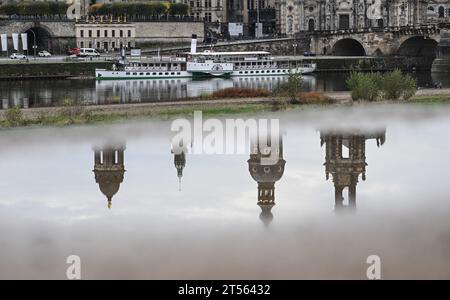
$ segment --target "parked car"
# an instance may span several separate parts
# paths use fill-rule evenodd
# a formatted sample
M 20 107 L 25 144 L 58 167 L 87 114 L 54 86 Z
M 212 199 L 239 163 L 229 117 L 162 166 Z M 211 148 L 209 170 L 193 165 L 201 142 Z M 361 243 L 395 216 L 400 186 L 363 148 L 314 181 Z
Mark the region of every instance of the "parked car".
M 72 48 L 68 50 L 68 55 L 78 55 L 80 52 L 80 48 Z
M 45 50 L 41 50 L 43 51 L 39 51 L 38 54 L 39 57 L 51 57 L 51 53 Z
M 304 51 L 304 56 L 311 57 L 317 56 L 316 55 L 316 54 L 312 52 L 306 51 L 305 53 Z
M 25 59 L 27 58 L 26 55 L 15 53 L 14 53 L 10 55 L 10 58 L 13 59 Z
M 92 48 L 80 48 L 80 52 L 77 55 L 81 57 L 99 57 L 100 55 L 100 54 L 96 49 Z
M 83 61 L 86 59 L 81 57 L 80 57 L 74 54 L 73 54 L 71 55 L 70 55 L 64 58 L 65 61 Z

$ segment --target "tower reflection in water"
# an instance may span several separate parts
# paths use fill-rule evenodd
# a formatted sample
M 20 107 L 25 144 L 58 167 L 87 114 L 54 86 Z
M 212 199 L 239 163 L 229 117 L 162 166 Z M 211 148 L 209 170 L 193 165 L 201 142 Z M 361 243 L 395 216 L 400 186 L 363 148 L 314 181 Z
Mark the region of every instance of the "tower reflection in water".
M 124 164 L 124 159 L 125 143 L 116 143 L 113 145 L 106 145 L 99 147 L 94 147 L 94 169 L 95 179 L 99 186 L 101 192 L 106 196 L 108 203 L 108 208 L 110 209 L 112 205 L 112 198 L 117 193 L 124 178 L 125 169 Z
M 171 149 L 171 153 L 174 154 L 174 165 L 177 171 L 177 175 L 179 182 L 179 191 L 181 191 L 181 182 L 183 175 L 183 171 L 185 167 L 186 163 L 186 154 L 188 151 L 188 146 L 191 146 L 191 141 L 183 137 L 179 140 L 172 140 Z
M 283 175 L 286 161 L 283 158 L 283 153 L 282 136 L 268 136 L 262 140 L 260 134 L 258 137 L 252 139 L 250 149 L 251 153 L 248 161 L 249 171 L 251 176 L 258 184 L 258 205 L 261 209 L 260 218 L 267 227 L 273 219 L 272 209 L 275 204 L 275 182 L 279 181 Z
M 186 164 L 186 156 L 185 151 L 181 151 L 181 153 L 175 154 L 172 150 L 172 153 L 174 153 L 174 164 L 177 171 L 177 175 L 179 182 L 179 191 L 181 191 L 181 182 L 183 175 L 183 171 Z
M 386 129 L 381 130 L 376 130 L 363 132 L 358 130 L 334 131 L 321 131 L 321 146 L 325 145 L 325 169 L 326 177 L 327 181 L 331 172 L 335 190 L 335 211 L 341 211 L 347 210 L 352 211 L 356 209 L 356 188 L 360 174 L 364 182 L 366 179 L 366 140 L 375 139 L 378 147 L 382 146 L 385 142 Z M 343 194 L 345 189 L 348 189 L 348 204 L 344 205 L 344 199 Z

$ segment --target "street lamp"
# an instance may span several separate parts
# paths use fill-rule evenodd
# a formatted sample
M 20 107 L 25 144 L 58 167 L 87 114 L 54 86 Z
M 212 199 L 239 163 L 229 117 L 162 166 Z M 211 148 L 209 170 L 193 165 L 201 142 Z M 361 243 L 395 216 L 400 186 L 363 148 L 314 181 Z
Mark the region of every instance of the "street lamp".
M 34 31 L 31 28 L 27 30 L 30 31 L 33 33 L 33 44 L 34 56 L 34 60 L 36 60 L 36 47 L 37 49 L 36 42 L 36 35 Z
M 259 0 L 256 0 L 257 12 L 257 16 L 256 31 L 256 38 L 258 39 L 260 37 L 259 34 L 260 33 L 259 29 L 260 23 L 259 25 L 260 20 L 259 9 Z

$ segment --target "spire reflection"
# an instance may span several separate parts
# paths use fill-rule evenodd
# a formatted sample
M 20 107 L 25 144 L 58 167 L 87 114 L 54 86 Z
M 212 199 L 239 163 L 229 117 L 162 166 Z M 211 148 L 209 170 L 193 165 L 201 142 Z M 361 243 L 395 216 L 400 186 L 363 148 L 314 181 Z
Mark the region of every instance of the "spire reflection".
M 326 179 L 328 180 L 331 174 L 335 190 L 335 211 L 352 211 L 356 209 L 356 188 L 361 174 L 362 181 L 366 181 L 366 166 L 368 165 L 366 161 L 366 141 L 372 139 L 376 140 L 377 146 L 380 147 L 385 143 L 386 135 L 386 129 L 363 132 L 359 130 L 337 131 L 320 131 L 321 146 L 325 145 L 325 169 Z M 345 189 L 347 193 L 348 204 L 344 204 L 345 199 L 344 194 Z
M 124 152 L 126 147 L 124 143 L 117 143 L 119 144 L 99 147 L 94 147 L 94 169 L 95 179 L 99 186 L 101 192 L 106 196 L 108 203 L 108 208 L 111 209 L 113 196 L 117 193 L 124 178 L 125 169 L 124 164 Z

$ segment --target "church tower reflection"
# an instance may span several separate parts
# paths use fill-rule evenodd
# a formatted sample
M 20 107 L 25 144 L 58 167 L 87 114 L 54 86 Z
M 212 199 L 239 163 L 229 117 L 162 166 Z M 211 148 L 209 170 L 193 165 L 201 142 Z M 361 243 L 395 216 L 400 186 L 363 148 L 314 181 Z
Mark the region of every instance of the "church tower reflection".
M 260 218 L 267 227 L 273 219 L 272 209 L 275 204 L 275 184 L 283 175 L 286 161 L 283 158 L 283 153 L 282 136 L 276 136 L 277 141 L 272 141 L 269 135 L 266 141 L 261 141 L 259 135 L 257 139 L 252 139 L 250 150 L 251 151 L 250 158 L 248 161 L 249 171 L 252 177 L 258 184 L 258 205 L 261 209 Z
M 179 182 L 179 189 L 181 192 L 181 182 L 183 175 L 183 171 L 186 164 L 186 155 L 184 151 L 182 151 L 182 152 L 178 154 L 174 154 L 174 164 L 177 171 L 177 175 Z
M 325 168 L 326 178 L 328 181 L 330 173 L 332 175 L 335 191 L 335 210 L 339 211 L 356 209 L 356 189 L 360 174 L 363 181 L 366 181 L 366 165 L 367 167 L 365 152 L 366 140 L 375 139 L 378 147 L 382 146 L 385 142 L 385 137 L 386 129 L 368 132 L 361 132 L 357 130 L 344 132 L 326 131 L 321 131 L 321 146 L 325 145 Z M 344 206 L 344 198 L 343 194 L 345 189 L 348 189 L 348 204 Z
M 124 174 L 125 170 L 124 165 L 124 156 L 125 144 L 117 144 L 113 146 L 94 147 L 94 169 L 95 179 L 98 184 L 101 191 L 106 197 L 108 202 L 108 208 L 110 209 L 112 205 L 112 198 L 117 193 L 124 178 Z
M 188 147 L 192 146 L 191 145 L 191 142 L 184 138 L 180 139 L 182 140 L 173 140 L 172 142 L 171 149 L 171 153 L 174 154 L 174 165 L 177 171 L 177 175 L 179 182 L 179 191 L 181 191 L 181 181 L 183 176 L 183 172 L 186 165 L 186 153 L 188 153 Z

